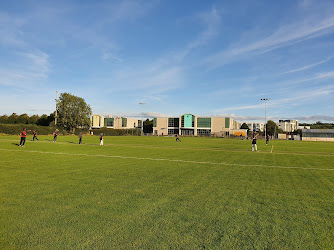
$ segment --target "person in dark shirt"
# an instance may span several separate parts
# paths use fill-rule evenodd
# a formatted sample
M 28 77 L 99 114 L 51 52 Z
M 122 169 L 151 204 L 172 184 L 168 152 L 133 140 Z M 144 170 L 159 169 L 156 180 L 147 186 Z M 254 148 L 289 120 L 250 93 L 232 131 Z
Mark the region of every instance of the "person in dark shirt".
M 37 132 L 35 131 L 33 131 L 33 141 L 36 139 L 38 142 L 39 140 L 37 137 Z
M 181 142 L 180 138 L 179 140 L 179 136 L 180 135 L 176 134 L 176 142 L 179 142 L 177 141 Z
M 256 152 L 257 150 L 257 143 L 256 145 L 257 141 L 257 136 L 254 136 L 252 140 L 252 151 L 254 151 L 254 148 Z
M 266 145 L 268 145 L 270 138 L 269 134 L 267 134 L 266 137 Z
M 56 142 L 57 140 L 58 130 L 57 128 L 53 134 L 54 138 L 53 137 L 53 142 Z
M 79 136 L 79 144 L 83 143 L 82 142 L 82 132 L 80 132 L 78 138 Z

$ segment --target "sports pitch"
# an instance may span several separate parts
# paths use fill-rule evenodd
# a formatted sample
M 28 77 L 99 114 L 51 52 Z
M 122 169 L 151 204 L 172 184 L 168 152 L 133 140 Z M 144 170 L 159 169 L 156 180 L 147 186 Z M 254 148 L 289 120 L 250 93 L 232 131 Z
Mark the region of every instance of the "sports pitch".
M 59 136 L 57 142 L 53 144 L 51 136 L 39 136 L 39 141 L 32 142 L 29 135 L 25 147 L 18 147 L 19 140 L 18 136 L 0 136 L 0 177 L 1 205 L 0 249 L 30 249 L 89 248 L 116 249 L 139 248 L 185 248 L 190 249 L 207 248 L 211 249 L 252 248 L 308 249 L 313 248 L 334 249 L 334 142 L 272 141 L 266 146 L 264 140 L 258 140 L 258 152 L 251 152 L 251 141 L 247 140 L 212 138 L 180 138 L 182 142 L 176 142 L 174 137 L 104 137 L 104 146 L 99 146 L 99 136 L 84 136 L 82 145 L 78 145 L 78 138 L 74 136 Z

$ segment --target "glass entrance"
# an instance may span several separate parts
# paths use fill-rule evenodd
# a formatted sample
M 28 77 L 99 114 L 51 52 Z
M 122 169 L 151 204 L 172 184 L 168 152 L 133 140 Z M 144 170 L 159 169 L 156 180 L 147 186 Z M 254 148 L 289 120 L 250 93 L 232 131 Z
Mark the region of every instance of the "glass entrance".
M 181 135 L 189 136 L 193 136 L 194 134 L 194 129 L 181 129 Z

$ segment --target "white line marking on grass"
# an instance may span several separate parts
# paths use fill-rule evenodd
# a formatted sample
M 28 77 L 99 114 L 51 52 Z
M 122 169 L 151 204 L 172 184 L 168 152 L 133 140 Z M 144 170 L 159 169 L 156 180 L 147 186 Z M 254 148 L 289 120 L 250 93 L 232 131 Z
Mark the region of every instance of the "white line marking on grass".
M 202 162 L 198 161 L 182 160 L 173 159 L 153 158 L 136 157 L 126 156 L 119 156 L 101 155 L 79 154 L 74 154 L 58 152 L 35 151 L 29 150 L 18 150 L 0 149 L 0 150 L 4 151 L 17 152 L 24 152 L 39 153 L 46 154 L 63 155 L 76 156 L 97 157 L 111 158 L 130 159 L 142 160 L 159 161 L 178 162 L 185 163 L 206 164 L 217 165 L 230 166 L 251 167 L 275 168 L 286 169 L 292 169 L 311 170 L 332 171 L 334 171 L 334 169 L 309 168 L 297 167 L 274 166 L 249 164 L 251 165 L 249 165 L 232 163 L 216 162 Z

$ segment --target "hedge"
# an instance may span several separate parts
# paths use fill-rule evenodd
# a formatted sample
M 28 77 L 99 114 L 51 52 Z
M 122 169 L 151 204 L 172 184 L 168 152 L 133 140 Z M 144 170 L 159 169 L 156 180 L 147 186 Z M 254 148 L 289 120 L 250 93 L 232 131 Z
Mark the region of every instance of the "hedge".
M 38 135 L 48 135 L 53 134 L 56 128 L 58 129 L 60 134 L 65 135 L 69 133 L 65 130 L 61 128 L 45 126 L 40 126 L 32 124 L 0 124 L 0 133 L 14 135 L 19 135 L 24 128 L 28 129 L 26 130 L 31 130 L 31 132 L 28 132 L 28 134 L 32 134 L 32 130 L 33 131 L 36 131 Z
M 52 135 L 56 128 L 57 130 L 58 128 L 60 136 L 61 135 L 67 135 L 72 133 L 68 132 L 66 129 L 59 127 L 51 126 L 40 126 L 32 124 L 0 124 L 0 133 L 5 134 L 15 135 L 19 135 L 24 128 L 28 129 L 26 130 L 31 130 L 31 132 L 28 132 L 29 135 L 33 131 L 36 131 L 38 135 Z M 126 135 L 133 136 L 141 135 L 141 130 L 139 129 L 111 129 L 103 127 L 104 128 L 96 129 L 76 129 L 75 131 L 75 135 L 78 135 L 81 131 L 85 134 L 90 134 L 90 130 L 91 132 L 92 130 L 94 135 L 100 135 L 100 133 L 102 133 L 106 136 L 122 136 Z

